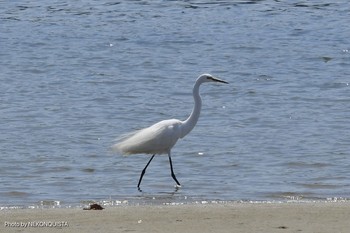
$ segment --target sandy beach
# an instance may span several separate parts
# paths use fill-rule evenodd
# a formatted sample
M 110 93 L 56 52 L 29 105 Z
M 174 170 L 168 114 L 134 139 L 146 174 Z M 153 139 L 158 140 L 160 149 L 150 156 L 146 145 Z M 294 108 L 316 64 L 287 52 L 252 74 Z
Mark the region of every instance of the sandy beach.
M 152 206 L 125 206 L 107 207 L 103 210 L 84 210 L 75 208 L 67 209 L 62 208 L 56 209 L 24 209 L 4 210 L 0 211 L 0 219 L 1 223 L 0 232 L 127 232 L 191 232 L 298 232 L 325 232 L 329 233 L 350 232 L 350 202 L 318 202 L 316 203 L 261 203 L 257 204 L 245 203 L 213 204 L 197 205 L 193 204 L 169 206 L 164 205 Z

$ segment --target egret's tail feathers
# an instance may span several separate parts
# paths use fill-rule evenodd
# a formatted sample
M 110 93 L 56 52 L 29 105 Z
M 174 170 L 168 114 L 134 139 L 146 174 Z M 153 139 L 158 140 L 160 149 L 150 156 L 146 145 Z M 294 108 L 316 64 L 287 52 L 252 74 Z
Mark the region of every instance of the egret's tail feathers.
M 123 155 L 124 156 L 126 156 L 132 154 L 124 151 L 123 150 L 118 144 L 115 144 L 112 146 L 111 147 L 112 152 Z
M 128 151 L 123 143 L 124 142 L 119 142 L 121 143 L 117 143 L 111 146 L 111 148 L 112 152 L 126 156 L 131 154 L 133 154 Z
M 112 146 L 112 151 L 116 152 L 123 155 L 140 154 L 140 153 L 145 154 L 154 154 L 154 148 L 152 142 L 149 138 L 150 138 L 147 132 L 148 132 L 148 128 L 140 130 L 139 130 L 129 133 L 123 135 L 116 139 L 116 143 Z
M 112 151 L 116 153 L 118 153 L 124 155 L 128 155 L 132 154 L 127 150 L 127 145 L 128 139 L 129 139 L 139 132 L 141 130 L 139 130 L 124 134 L 114 140 L 115 144 L 111 146 Z

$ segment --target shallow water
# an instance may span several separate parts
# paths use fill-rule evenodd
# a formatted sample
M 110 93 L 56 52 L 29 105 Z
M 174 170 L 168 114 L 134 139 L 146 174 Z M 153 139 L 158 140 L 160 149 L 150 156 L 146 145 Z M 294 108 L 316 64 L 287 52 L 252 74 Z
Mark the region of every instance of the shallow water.
M 123 201 L 136 203 L 198 201 L 234 201 L 323 200 L 348 199 L 350 191 L 350 138 L 350 84 L 349 70 L 350 64 L 348 15 L 350 4 L 346 1 L 329 2 L 325 1 L 287 1 L 222 1 L 215 3 L 208 1 L 151 1 L 103 2 L 90 0 L 86 1 L 8 1 L 0 3 L 0 82 L 0 131 L 0 206 L 34 206 L 77 205 L 91 201 Z M 209 72 L 227 81 L 229 85 L 203 85 L 201 89 L 203 104 L 200 120 L 194 130 L 176 145 L 172 151 L 175 172 L 183 187 L 175 190 L 166 156 L 156 157 L 149 167 L 142 183 L 143 193 L 137 191 L 138 176 L 150 157 L 143 155 L 124 157 L 110 153 L 109 148 L 113 143 L 113 139 L 124 133 L 144 127 L 164 119 L 172 118 L 185 119 L 192 109 L 193 101 L 191 94 L 193 84 L 198 74 Z

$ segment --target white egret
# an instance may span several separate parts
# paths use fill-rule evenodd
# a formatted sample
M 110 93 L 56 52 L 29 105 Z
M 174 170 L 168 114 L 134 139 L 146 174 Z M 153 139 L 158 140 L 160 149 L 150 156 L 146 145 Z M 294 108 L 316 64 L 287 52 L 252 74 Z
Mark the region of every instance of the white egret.
M 132 133 L 120 139 L 117 143 L 112 146 L 112 150 L 126 155 L 143 153 L 148 154 L 153 154 L 141 173 L 137 187 L 140 191 L 140 185 L 147 168 L 156 154 L 168 154 L 171 172 L 171 175 L 179 188 L 181 186 L 174 173 L 171 157 L 171 150 L 178 140 L 179 139 L 185 136 L 193 129 L 197 122 L 200 114 L 202 102 L 199 92 L 199 88 L 202 83 L 209 82 L 229 83 L 219 79 L 209 74 L 202 74 L 197 79 L 193 88 L 194 107 L 189 117 L 184 121 L 175 119 L 163 120 L 151 126 Z

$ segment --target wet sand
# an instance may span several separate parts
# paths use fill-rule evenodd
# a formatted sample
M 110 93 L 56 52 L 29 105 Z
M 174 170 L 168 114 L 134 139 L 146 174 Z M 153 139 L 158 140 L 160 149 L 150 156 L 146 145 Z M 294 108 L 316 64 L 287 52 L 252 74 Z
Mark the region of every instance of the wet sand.
M 107 207 L 103 210 L 84 210 L 75 208 L 67 209 L 63 208 L 55 209 L 24 209 L 4 210 L 0 211 L 0 232 L 92 232 L 141 232 L 145 233 L 184 232 L 192 233 L 197 232 L 267 232 L 271 233 L 278 232 L 325 232 L 329 233 L 350 232 L 350 202 L 317 202 L 315 203 L 261 203 L 257 204 L 245 203 L 213 204 L 192 204 L 169 206 L 163 205 L 125 206 Z

